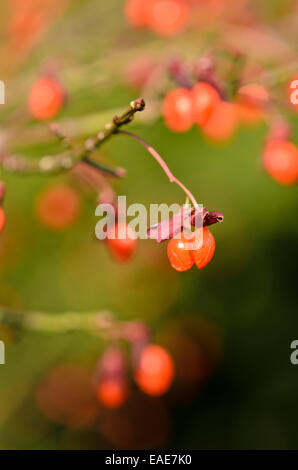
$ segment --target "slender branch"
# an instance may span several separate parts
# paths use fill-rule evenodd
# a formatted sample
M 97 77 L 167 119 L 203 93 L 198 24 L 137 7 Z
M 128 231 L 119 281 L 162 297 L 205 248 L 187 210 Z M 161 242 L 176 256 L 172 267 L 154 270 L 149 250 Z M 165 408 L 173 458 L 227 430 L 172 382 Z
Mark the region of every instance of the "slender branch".
M 80 160 L 84 160 L 89 157 L 89 154 L 96 150 L 101 144 L 107 140 L 114 134 L 118 133 L 120 128 L 124 125 L 129 123 L 133 120 L 135 113 L 139 111 L 143 111 L 145 107 L 145 102 L 142 98 L 138 98 L 130 103 L 130 107 L 120 116 L 115 116 L 112 121 L 106 125 L 104 130 L 98 133 L 96 137 L 88 139 L 85 146 L 86 146 L 85 152 L 80 156 Z
M 198 207 L 198 203 L 193 195 L 185 186 L 180 180 L 175 177 L 163 159 L 155 149 L 146 142 L 146 141 L 132 133 L 125 131 L 119 131 L 119 133 L 125 135 L 129 136 L 133 138 L 143 145 L 147 150 L 155 159 L 159 164 L 165 173 L 168 177 L 170 182 L 176 184 L 183 190 L 186 195 L 191 201 L 193 203 L 194 207 Z
M 112 327 L 112 314 L 106 311 L 81 313 L 71 312 L 60 314 L 55 314 L 39 312 L 23 312 L 11 310 L 1 306 L 0 309 L 0 322 L 8 324 L 15 327 L 19 327 L 30 330 L 34 330 L 42 332 L 50 332 L 54 333 L 81 330 L 95 332 L 98 330 L 105 330 Z
M 86 312 L 77 312 L 53 313 L 32 311 L 24 312 L 17 311 L 0 306 L 0 323 L 4 323 L 15 328 L 19 328 L 30 331 L 51 334 L 60 334 L 78 331 L 95 335 L 107 340 L 119 340 L 121 339 L 132 342 L 136 342 L 145 335 L 149 337 L 150 332 L 144 324 L 138 321 L 116 321 L 112 313 L 108 311 Z
M 74 165 L 80 161 L 83 161 L 94 168 L 106 174 L 116 177 L 122 177 L 124 174 L 124 170 L 120 168 L 115 168 L 91 159 L 90 154 L 96 150 L 99 146 L 113 135 L 117 133 L 120 127 L 132 121 L 135 113 L 144 109 L 145 103 L 142 98 L 138 98 L 130 103 L 130 107 L 119 117 L 115 116 L 113 120 L 105 126 L 104 130 L 100 132 L 93 138 L 88 139 L 83 150 L 75 146 L 73 142 L 65 135 L 57 124 L 52 124 L 50 127 L 51 132 L 59 139 L 66 151 L 54 156 L 45 156 L 38 160 L 26 158 L 18 155 L 2 155 L 0 159 L 0 164 L 8 171 L 18 172 L 30 174 L 31 173 L 54 174 L 63 171 L 67 171 L 74 167 Z

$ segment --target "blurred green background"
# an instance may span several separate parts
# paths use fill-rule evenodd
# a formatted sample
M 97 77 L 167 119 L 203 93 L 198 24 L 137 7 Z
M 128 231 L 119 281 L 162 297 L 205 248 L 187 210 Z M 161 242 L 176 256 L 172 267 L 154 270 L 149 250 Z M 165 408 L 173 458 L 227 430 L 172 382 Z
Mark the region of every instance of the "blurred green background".
M 8 188 L 4 206 L 7 216 L 7 226 L 0 240 L 0 304 L 16 309 L 58 312 L 108 309 L 114 312 L 118 320 L 140 319 L 152 327 L 157 342 L 167 346 L 174 335 L 173 355 L 179 348 L 179 335 L 185 330 L 198 347 L 205 341 L 216 356 L 216 365 L 207 382 L 190 384 L 181 392 L 153 400 L 139 396 L 139 409 L 128 410 L 126 416 L 100 409 L 94 423 L 86 428 L 74 429 L 47 419 L 36 403 L 36 390 L 50 371 L 61 363 L 77 364 L 91 374 L 106 344 L 101 339 L 82 333 L 56 335 L 10 330 L 4 325 L 0 326 L 0 338 L 6 343 L 6 365 L 0 367 L 0 449 L 23 449 L 148 448 L 152 447 L 202 449 L 286 449 L 298 447 L 297 427 L 298 415 L 297 403 L 298 369 L 290 363 L 290 344 L 298 335 L 297 298 L 297 195 L 297 187 L 282 187 L 272 181 L 262 169 L 260 159 L 267 128 L 264 124 L 252 129 L 240 128 L 232 140 L 223 146 L 207 143 L 196 127 L 184 134 L 175 134 L 168 130 L 160 117 L 151 117 L 149 109 L 137 117 L 129 129 L 145 139 L 161 153 L 174 173 L 187 185 L 209 210 L 219 210 L 225 214 L 225 222 L 211 228 L 217 243 L 214 260 L 202 272 L 194 269 L 181 275 L 170 268 L 165 245 L 150 240 L 140 241 L 137 254 L 129 264 L 120 265 L 110 258 L 105 246 L 94 237 L 96 195 L 78 183 L 72 175 L 44 177 L 3 174 Z M 56 70 L 68 93 L 68 102 L 58 121 L 70 125 L 79 140 L 95 133 L 118 111 L 124 109 L 139 93 L 126 84 L 123 75 L 127 63 L 136 56 L 148 53 L 162 60 L 176 51 L 187 57 L 200 53 L 218 39 L 222 27 L 193 31 L 170 39 L 157 37 L 149 32 L 132 30 L 124 21 L 122 1 L 74 0 L 63 14 L 52 23 L 37 45 L 24 57 L 8 60 L 3 38 L 1 74 L 7 89 L 7 104 L 0 109 L 1 133 L 5 134 L 7 128 L 17 129 L 10 144 L 16 150 L 34 158 L 58 149 L 57 145 L 41 124 L 33 123 L 27 115 L 26 101 L 30 85 L 47 66 Z M 112 184 L 120 194 L 126 194 L 130 203 L 184 202 L 180 189 L 170 184 L 154 160 L 135 142 L 123 136 L 115 136 L 100 149 L 99 156 L 105 162 L 125 167 L 128 177 Z M 72 186 L 81 198 L 81 212 L 75 223 L 65 231 L 55 232 L 43 226 L 36 216 L 35 208 L 38 195 L 43 187 L 62 183 Z M 289 12 L 291 2 L 258 2 L 258 14 L 274 28 L 281 15 Z M 131 425 L 131 439 L 127 441 L 115 428 L 125 427 L 125 416 Z M 293 128 L 293 140 L 298 144 L 298 118 L 288 112 Z M 3 32 L 9 15 L 7 3 L 1 1 Z M 184 362 L 192 364 L 191 352 Z M 148 432 L 137 432 L 147 426 Z

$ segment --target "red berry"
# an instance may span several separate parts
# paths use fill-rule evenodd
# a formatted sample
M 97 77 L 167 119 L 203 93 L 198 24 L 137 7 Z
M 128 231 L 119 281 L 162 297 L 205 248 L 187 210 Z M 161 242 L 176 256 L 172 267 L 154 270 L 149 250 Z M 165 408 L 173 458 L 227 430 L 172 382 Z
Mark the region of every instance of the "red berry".
M 135 251 L 137 243 L 136 236 L 135 232 L 129 227 L 125 224 L 120 224 L 116 223 L 115 226 L 109 229 L 107 235 L 106 242 L 109 249 L 111 253 L 117 261 L 123 262 L 127 261 L 131 258 Z
M 162 35 L 168 36 L 173 35 L 181 31 L 185 26 L 187 22 L 189 15 L 189 6 L 185 0 L 150 0 L 150 6 L 148 9 L 148 23 L 151 29 L 155 32 Z
M 120 407 L 125 401 L 128 395 L 128 388 L 126 382 L 122 380 L 112 378 L 110 379 L 105 379 L 101 380 L 97 388 L 97 396 L 100 402 L 106 407 L 111 409 L 115 409 Z
M 149 2 L 146 0 L 127 0 L 125 4 L 125 9 L 124 7 L 125 15 L 127 20 L 132 26 L 137 27 L 145 27 L 147 24 L 147 13 Z
M 166 124 L 171 130 L 178 132 L 183 132 L 189 130 L 192 126 L 193 122 L 192 103 L 192 96 L 191 91 L 183 88 L 179 88 L 169 93 L 165 99 L 163 107 L 163 113 Z
M 210 262 L 213 257 L 215 250 L 215 242 L 214 238 L 212 234 L 208 228 L 204 227 L 203 230 L 203 242 L 202 246 L 198 249 L 197 250 L 193 250 L 190 252 L 193 259 L 198 269 L 202 269 L 204 267 Z
M 55 230 L 65 229 L 74 223 L 79 213 L 80 207 L 80 200 L 76 193 L 71 187 L 64 186 L 47 189 L 38 197 L 36 208 L 37 218 L 46 226 Z
M 2 232 L 5 226 L 6 220 L 5 212 L 4 211 L 2 207 L 0 207 L 0 233 Z
M 220 97 L 216 89 L 212 86 L 205 82 L 200 82 L 192 89 L 193 107 L 193 114 L 195 123 L 199 126 L 204 125 L 207 121 L 210 115 L 214 108 L 220 101 Z
M 205 125 L 203 125 L 202 129 L 205 136 L 212 140 L 217 141 L 223 141 L 229 139 L 233 134 L 236 129 L 237 123 L 238 122 L 237 115 L 237 109 L 234 103 L 224 101 L 220 101 L 214 108 L 210 116 Z
M 172 267 L 179 272 L 183 272 L 188 270 L 194 265 L 194 260 L 192 256 L 190 251 L 185 248 L 185 245 L 190 242 L 189 238 L 185 238 L 184 234 L 182 233 L 180 238 L 172 238 L 168 244 L 167 249 L 167 253 Z
M 290 185 L 296 183 L 298 179 L 298 149 L 294 144 L 288 141 L 278 140 L 273 140 L 266 145 L 263 155 L 263 164 L 268 173 L 278 182 L 285 185 Z
M 65 96 L 62 88 L 58 82 L 51 78 L 47 77 L 43 77 L 35 82 L 32 87 L 29 94 L 28 102 L 29 110 L 31 114 L 35 119 L 42 120 L 49 120 L 54 118 L 61 109 L 63 105 Z
M 171 356 L 165 348 L 155 344 L 151 344 L 142 351 L 135 376 L 136 381 L 140 389 L 147 394 L 153 396 L 159 396 L 165 394 L 171 386 L 174 376 L 174 364 Z

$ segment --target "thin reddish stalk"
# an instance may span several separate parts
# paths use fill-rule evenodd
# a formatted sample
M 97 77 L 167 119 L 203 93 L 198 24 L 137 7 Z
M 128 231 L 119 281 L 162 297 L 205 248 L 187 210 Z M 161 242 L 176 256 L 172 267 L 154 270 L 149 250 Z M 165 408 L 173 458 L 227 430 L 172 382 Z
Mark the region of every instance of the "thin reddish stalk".
M 175 177 L 163 159 L 155 149 L 151 146 L 144 140 L 138 136 L 132 133 L 125 131 L 119 131 L 118 133 L 129 136 L 133 138 L 143 145 L 147 150 L 155 159 L 159 164 L 165 173 L 168 177 L 170 182 L 176 183 L 184 192 L 191 201 L 196 208 L 198 207 L 198 203 L 193 195 L 184 185 L 180 180 Z

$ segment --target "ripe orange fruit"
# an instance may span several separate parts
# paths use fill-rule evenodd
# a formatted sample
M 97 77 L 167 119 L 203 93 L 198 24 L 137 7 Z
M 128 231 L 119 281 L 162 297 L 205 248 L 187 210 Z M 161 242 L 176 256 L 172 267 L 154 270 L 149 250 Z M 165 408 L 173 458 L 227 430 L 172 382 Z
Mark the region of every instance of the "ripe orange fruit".
M 181 235 L 181 239 L 177 238 L 172 238 L 169 242 L 167 248 L 167 253 L 172 267 L 176 270 L 182 272 L 189 270 L 194 264 L 194 260 L 189 250 L 185 248 L 185 244 L 190 242 L 189 238 L 185 238 L 183 232 Z
M 193 250 L 190 252 L 193 259 L 198 269 L 202 269 L 204 267 L 210 262 L 213 257 L 215 250 L 215 242 L 214 238 L 212 234 L 208 228 L 204 227 L 203 230 L 203 242 L 202 246 L 198 249 L 197 250 Z
M 193 114 L 195 123 L 199 126 L 204 125 L 207 121 L 211 113 L 214 108 L 218 103 L 220 101 L 220 97 L 216 89 L 212 86 L 205 82 L 198 82 L 192 91 L 193 107 Z
M 28 104 L 29 110 L 31 114 L 35 119 L 40 120 L 48 120 L 53 119 L 62 108 L 63 106 L 65 96 L 64 91 L 59 83 L 53 79 L 48 77 L 43 77 L 36 81 L 31 88 L 29 93 Z
M 174 131 L 179 132 L 183 132 L 188 130 L 192 127 L 193 121 L 192 100 L 192 96 L 191 91 L 183 88 L 178 88 L 169 93 L 166 97 L 164 102 L 163 109 L 163 114 L 167 127 Z
M 174 364 L 171 356 L 165 348 L 155 344 L 151 344 L 142 351 L 135 377 L 137 383 L 140 389 L 147 394 L 153 396 L 159 396 L 165 394 L 171 386 L 174 376 Z
M 120 224 L 116 223 L 115 226 L 109 229 L 107 234 L 106 241 L 109 250 L 116 260 L 123 262 L 127 261 L 131 258 L 135 251 L 137 243 L 136 235 L 134 231 L 129 227 L 125 224 Z
M 268 173 L 278 182 L 285 185 L 290 185 L 296 183 L 298 180 L 298 149 L 294 144 L 288 141 L 278 140 L 273 140 L 266 145 L 263 155 L 263 164 Z
M 230 102 L 223 101 L 219 101 L 219 103 L 215 106 L 208 119 L 206 123 L 202 127 L 203 132 L 205 136 L 214 141 L 224 141 L 228 139 L 232 136 L 236 129 L 238 121 L 237 117 L 237 110 L 235 104 Z

